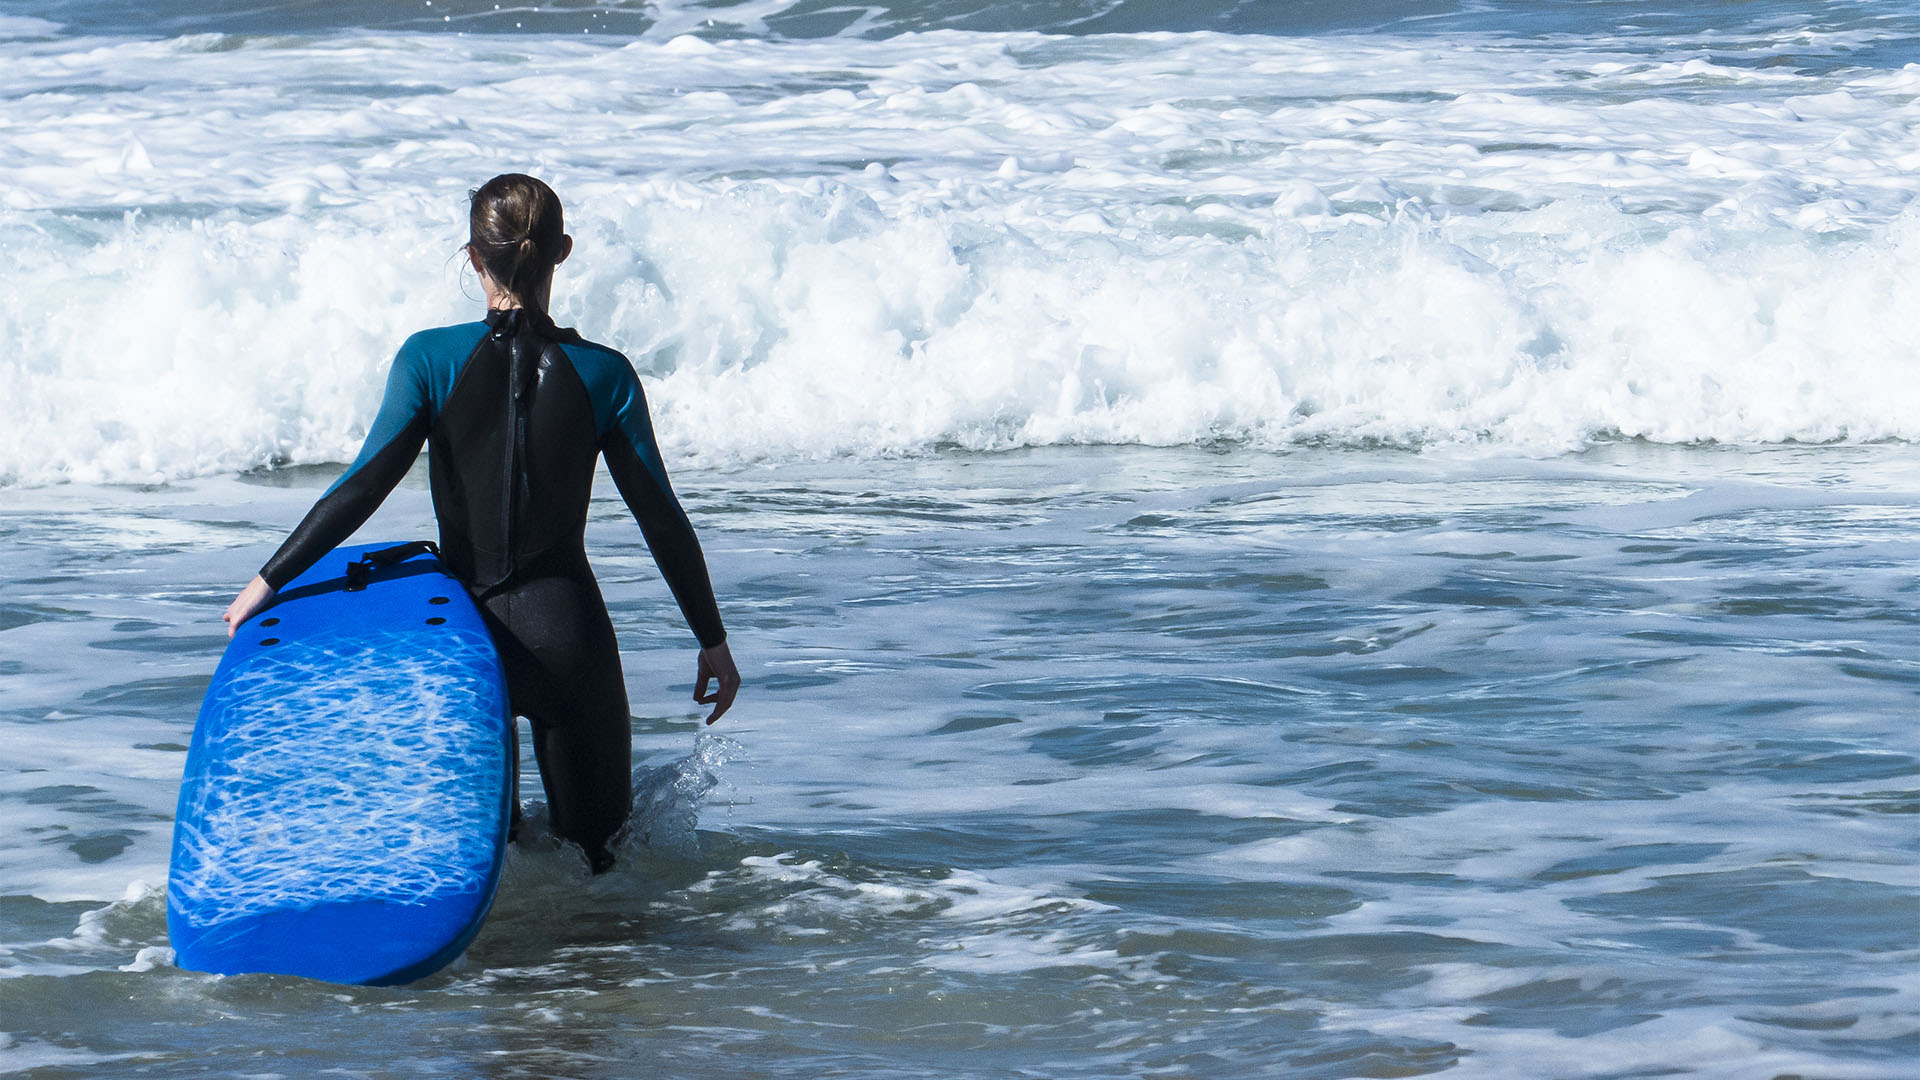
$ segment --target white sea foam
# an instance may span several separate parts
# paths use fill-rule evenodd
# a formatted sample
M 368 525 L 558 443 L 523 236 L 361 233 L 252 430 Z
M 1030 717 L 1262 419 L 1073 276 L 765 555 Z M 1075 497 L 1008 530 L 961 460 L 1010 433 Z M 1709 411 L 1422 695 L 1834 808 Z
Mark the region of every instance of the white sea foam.
M 73 1050 L 38 1039 L 19 1041 L 0 1031 L 0 1074 L 9 1074 L 48 1069 L 75 1070 L 90 1066 L 102 1066 L 108 1063 L 140 1058 L 139 1054 L 104 1054 Z
M 38 17 L 14 15 L 0 15 L 0 40 L 50 37 L 60 32 L 61 24 Z
M 884 873 L 877 878 L 856 877 L 823 861 L 787 854 L 744 857 L 736 867 L 713 871 L 689 891 L 755 897 L 730 915 L 724 924 L 730 932 L 746 934 L 772 933 L 786 939 L 860 936 L 876 925 L 911 920 L 919 956 L 911 963 L 927 970 L 1002 974 L 1065 967 L 1124 969 L 1140 966 L 1109 947 L 1080 940 L 1068 931 L 1070 920 L 1114 911 L 1058 885 L 1009 882 L 987 872 L 953 869 L 938 878 Z
M 457 273 L 462 193 L 486 172 L 527 167 L 560 185 L 580 247 L 560 283 L 562 318 L 629 351 L 646 375 L 669 452 L 704 464 L 1076 442 L 1493 442 L 1548 452 L 1620 436 L 1672 442 L 1920 438 L 1920 313 L 1906 299 L 1920 282 L 1920 212 L 1910 211 L 1920 68 L 1809 73 L 1696 59 L 1657 64 L 1603 40 L 1581 50 L 1493 40 L 1275 39 L 1196 35 L 1080 40 L 941 32 L 875 42 L 487 40 L 424 36 L 12 43 L 0 84 L 13 124 L 0 129 L 0 331 L 14 345 L 0 365 L 0 478 L 18 482 L 155 479 L 350 456 L 369 419 L 392 348 L 415 327 L 471 317 L 478 291 Z
M 1889 994 L 1834 1000 L 1779 1013 L 1714 1004 L 1681 1006 L 1640 1021 L 1596 1032 L 1572 1033 L 1552 1028 L 1489 1023 L 1483 994 L 1495 989 L 1505 973 L 1486 969 L 1472 975 L 1457 971 L 1436 972 L 1436 979 L 1393 997 L 1393 1008 L 1379 1009 L 1332 1004 L 1322 1026 L 1433 1040 L 1453 1040 L 1476 1051 L 1449 1072 L 1463 1077 L 1524 1079 L 1547 1074 L 1570 1077 L 1631 1075 L 1635 1071 L 1679 1073 L 1707 1078 L 1811 1074 L 1861 1080 L 1878 1080 L 1899 1074 L 1874 1061 L 1842 1058 L 1830 1049 L 1853 1042 L 1912 1040 L 1920 1030 L 1913 1021 L 1911 984 Z M 1768 1026 L 1777 1016 L 1796 1028 L 1813 1015 L 1836 1016 L 1826 1053 L 1778 1046 L 1778 1029 Z M 1526 985 L 1550 987 L 1563 978 L 1602 989 L 1618 973 L 1531 969 Z

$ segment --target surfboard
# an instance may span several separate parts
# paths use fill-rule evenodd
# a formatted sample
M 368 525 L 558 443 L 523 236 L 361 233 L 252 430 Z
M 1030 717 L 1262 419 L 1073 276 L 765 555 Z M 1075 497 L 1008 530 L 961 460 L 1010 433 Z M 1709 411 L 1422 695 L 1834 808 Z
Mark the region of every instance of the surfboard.
M 457 957 L 477 932 L 492 902 L 502 866 L 513 792 L 514 738 L 502 665 L 481 615 L 463 588 L 426 552 L 375 569 L 360 560 L 387 545 L 340 547 L 278 593 L 274 603 L 238 628 L 212 678 L 190 743 L 176 815 L 167 896 L 169 935 L 180 967 L 216 973 L 272 972 L 342 983 L 395 984 L 421 979 Z

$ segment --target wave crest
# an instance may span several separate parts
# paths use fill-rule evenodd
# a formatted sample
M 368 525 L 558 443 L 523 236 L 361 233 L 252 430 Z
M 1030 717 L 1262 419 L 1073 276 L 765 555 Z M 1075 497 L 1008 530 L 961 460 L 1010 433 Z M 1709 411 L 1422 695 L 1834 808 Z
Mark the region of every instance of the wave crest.
M 647 380 L 661 437 L 675 459 L 702 464 L 1077 443 L 1498 443 L 1528 452 L 1560 452 L 1613 436 L 1682 443 L 1912 439 L 1920 435 L 1920 316 L 1907 300 L 1920 282 L 1920 211 L 1881 224 L 1826 233 L 1735 217 L 1668 225 L 1603 204 L 1560 202 L 1535 210 L 1442 219 L 1291 193 L 1264 207 L 1214 203 L 1058 213 L 1036 203 L 991 216 L 877 203 L 854 185 L 753 181 L 712 188 L 668 182 L 584 199 L 613 211 L 575 221 L 581 253 L 564 274 L 556 316 L 629 352 Z M 473 318 L 476 308 L 442 224 L 370 206 L 322 220 L 142 221 L 22 238 L 0 329 L 22 346 L 0 369 L 12 422 L 0 436 L 0 474 L 13 482 L 160 480 L 276 464 L 347 460 L 369 422 L 393 346 L 419 325 Z

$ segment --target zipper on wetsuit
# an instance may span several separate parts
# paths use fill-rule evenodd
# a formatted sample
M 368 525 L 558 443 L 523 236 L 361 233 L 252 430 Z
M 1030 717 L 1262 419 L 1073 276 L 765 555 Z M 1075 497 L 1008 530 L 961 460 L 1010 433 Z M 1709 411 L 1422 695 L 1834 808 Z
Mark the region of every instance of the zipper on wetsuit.
M 509 442 L 505 456 L 505 471 L 503 480 L 506 496 L 503 502 L 504 516 L 502 533 L 505 548 L 501 581 L 509 580 L 517 569 L 518 529 L 523 481 L 523 460 L 526 448 L 528 396 L 530 385 L 526 344 L 523 340 L 524 316 L 516 311 L 513 337 L 509 346 L 509 396 L 508 400 Z

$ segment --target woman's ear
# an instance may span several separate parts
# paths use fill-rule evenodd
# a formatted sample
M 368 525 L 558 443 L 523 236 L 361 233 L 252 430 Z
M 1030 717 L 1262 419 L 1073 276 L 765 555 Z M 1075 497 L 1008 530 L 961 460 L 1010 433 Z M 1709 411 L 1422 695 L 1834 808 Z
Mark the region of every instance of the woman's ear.
M 570 234 L 563 234 L 558 255 L 555 261 L 555 266 L 565 261 L 573 249 L 573 239 Z

